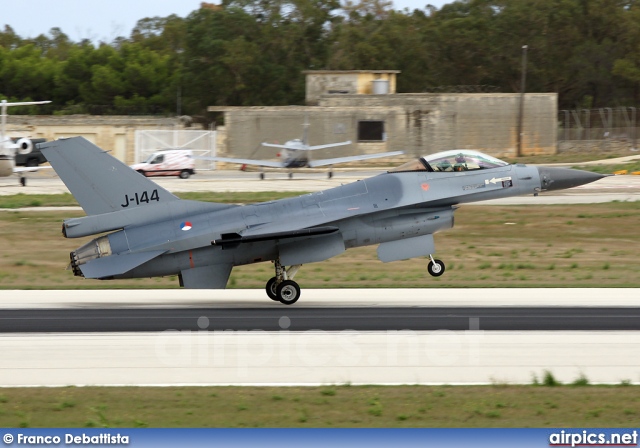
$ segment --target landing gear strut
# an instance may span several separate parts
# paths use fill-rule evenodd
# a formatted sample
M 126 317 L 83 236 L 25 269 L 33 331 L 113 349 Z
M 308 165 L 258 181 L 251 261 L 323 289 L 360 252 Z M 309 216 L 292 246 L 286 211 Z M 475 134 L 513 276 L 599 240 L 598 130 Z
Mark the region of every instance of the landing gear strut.
M 286 305 L 292 305 L 300 298 L 300 287 L 293 279 L 301 265 L 294 265 L 289 267 L 288 269 L 281 265 L 279 259 L 274 261 L 276 276 L 270 279 L 266 285 L 266 292 L 270 299 L 281 302 Z
M 445 271 L 445 263 L 438 259 L 434 259 L 432 255 L 429 255 L 431 261 L 429 262 L 428 266 L 428 270 L 429 274 L 435 277 L 441 276 Z

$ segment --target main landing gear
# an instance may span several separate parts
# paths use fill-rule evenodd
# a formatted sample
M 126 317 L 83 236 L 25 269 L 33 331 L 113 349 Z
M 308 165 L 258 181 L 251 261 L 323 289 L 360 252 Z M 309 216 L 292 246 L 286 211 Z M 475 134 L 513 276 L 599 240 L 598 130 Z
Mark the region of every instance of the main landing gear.
M 428 270 L 429 274 L 435 277 L 441 276 L 445 271 L 445 263 L 438 259 L 434 259 L 432 255 L 429 255 L 430 260 L 431 260 L 428 265 Z
M 281 265 L 280 260 L 275 260 L 274 263 L 276 276 L 270 279 L 266 285 L 266 293 L 272 300 L 281 302 L 286 305 L 292 305 L 300 298 L 300 287 L 293 279 L 301 265 L 294 265 L 289 267 L 288 269 Z

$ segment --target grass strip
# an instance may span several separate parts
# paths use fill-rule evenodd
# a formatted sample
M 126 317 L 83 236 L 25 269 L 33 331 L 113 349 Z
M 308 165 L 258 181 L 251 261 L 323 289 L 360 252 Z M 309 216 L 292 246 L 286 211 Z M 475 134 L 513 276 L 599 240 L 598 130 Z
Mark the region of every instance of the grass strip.
M 0 389 L 0 427 L 323 427 L 630 427 L 636 425 L 640 414 L 640 388 L 624 381 L 616 386 L 588 386 L 579 377 L 573 385 L 541 386 L 530 385 L 456 386 L 370 386 L 331 385 L 316 387 L 120 387 L 8 388 Z
M 297 196 L 307 193 L 305 192 L 185 192 L 175 194 L 182 199 L 210 202 L 229 203 L 243 203 L 247 204 L 263 202 Z M 13 209 L 29 207 L 47 207 L 78 206 L 79 204 L 72 195 L 68 193 L 60 194 L 21 194 L 0 196 L 0 208 Z

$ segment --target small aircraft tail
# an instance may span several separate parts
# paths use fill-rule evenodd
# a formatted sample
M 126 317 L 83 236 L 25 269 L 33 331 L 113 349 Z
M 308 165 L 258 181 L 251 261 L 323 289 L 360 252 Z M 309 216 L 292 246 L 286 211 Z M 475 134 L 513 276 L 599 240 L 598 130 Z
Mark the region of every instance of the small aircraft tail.
M 131 209 L 151 204 L 181 200 L 171 193 L 138 173 L 105 151 L 81 137 L 74 137 L 40 144 L 39 147 L 56 172 L 88 215 L 95 215 L 127 209 Z

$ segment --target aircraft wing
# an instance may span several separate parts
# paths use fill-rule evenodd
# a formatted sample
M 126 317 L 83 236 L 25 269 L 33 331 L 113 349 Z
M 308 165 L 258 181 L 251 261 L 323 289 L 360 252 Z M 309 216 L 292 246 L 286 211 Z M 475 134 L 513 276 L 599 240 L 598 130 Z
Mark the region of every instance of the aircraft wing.
M 287 149 L 291 150 L 292 149 L 306 151 L 342 146 L 348 145 L 352 143 L 351 141 L 344 141 L 346 142 L 341 142 L 321 145 L 301 147 L 292 148 L 291 146 L 283 145 L 279 144 L 265 143 L 266 142 L 261 143 L 262 146 L 278 148 L 283 149 Z
M 3 106 L 19 106 L 36 105 L 47 104 L 52 102 L 50 101 L 32 101 L 30 102 L 14 102 L 8 103 L 10 102 L 3 102 L 5 103 L 1 105 Z
M 403 151 L 393 151 L 391 152 L 372 154 L 353 156 L 343 157 L 330 159 L 312 160 L 309 163 L 310 168 L 337 164 L 350 162 L 355 161 L 386 157 L 390 157 L 403 154 Z
M 194 159 L 214 161 L 221 162 L 234 163 L 248 165 L 252 165 L 269 167 L 278 168 L 283 168 L 285 167 L 283 163 L 275 161 L 269 161 L 249 159 L 242 159 L 219 157 L 195 156 L 194 155 Z
M 282 149 L 292 149 L 291 147 L 284 145 L 278 144 L 274 144 L 262 142 L 261 145 L 267 147 L 272 147 Z
M 329 144 L 319 145 L 314 146 L 310 146 L 305 150 L 314 150 L 328 148 L 348 145 L 352 143 L 351 141 L 344 141 L 346 142 L 341 142 Z

